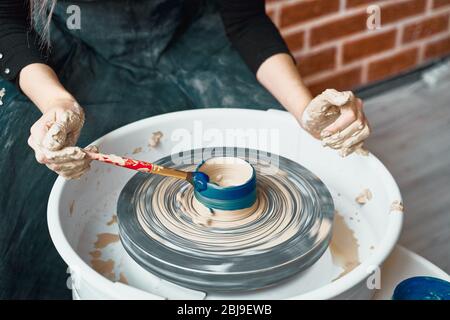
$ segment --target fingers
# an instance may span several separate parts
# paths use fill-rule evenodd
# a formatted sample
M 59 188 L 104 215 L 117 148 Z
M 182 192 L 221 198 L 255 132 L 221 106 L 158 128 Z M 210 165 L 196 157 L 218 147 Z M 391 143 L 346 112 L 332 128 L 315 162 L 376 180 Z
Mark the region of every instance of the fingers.
M 35 145 L 35 143 L 30 135 L 28 143 L 35 151 L 35 155 L 36 159 L 39 163 L 44 164 L 51 170 L 55 172 L 59 175 L 67 179 L 78 179 L 90 168 L 90 164 L 92 160 L 87 158 L 84 152 L 78 147 L 68 147 L 58 151 L 44 151 Z M 92 146 L 88 149 L 97 152 L 96 146 Z
M 350 91 L 346 91 L 340 92 L 334 89 L 327 89 L 321 94 L 317 97 L 320 97 L 326 104 L 335 106 L 342 107 L 354 99 L 354 94 Z
M 69 132 L 75 132 L 80 130 L 80 129 L 84 124 L 84 122 L 85 118 L 83 109 L 81 108 L 79 104 L 75 102 L 73 107 L 68 113 L 63 116 L 68 118 L 67 119 L 67 126 L 69 130 Z
M 370 129 L 364 114 L 362 100 L 356 98 L 351 91 L 340 92 L 333 89 L 327 89 L 321 94 L 314 98 L 306 108 L 302 115 L 300 123 L 312 136 L 322 140 L 322 145 L 332 148 L 340 150 L 341 155 L 347 155 L 357 149 L 370 134 Z
M 67 179 L 79 179 L 90 167 L 91 159 L 87 158 L 85 153 L 80 147 L 67 147 L 57 151 L 49 151 L 37 145 L 32 136 L 29 137 L 28 143 L 35 151 L 35 156 L 37 161 L 42 164 L 46 164 L 47 167 L 58 174 Z M 94 152 L 98 152 L 98 148 L 95 146 L 90 146 L 85 149 Z
M 370 128 L 362 110 L 363 105 L 361 99 L 356 99 L 353 105 L 347 105 L 342 108 L 341 116 L 333 123 L 323 130 L 321 134 L 323 146 L 327 146 L 336 149 L 340 150 L 340 155 L 345 157 L 350 154 L 359 147 L 361 147 L 363 142 L 370 134 Z
M 28 140 L 28 144 L 35 152 L 36 159 L 39 163 L 46 164 L 51 170 L 68 179 L 78 178 L 89 169 L 91 160 L 87 158 L 86 153 L 80 148 L 74 146 L 80 134 L 81 129 L 84 123 L 84 113 L 81 107 L 76 102 L 73 106 L 65 107 L 55 107 L 46 112 L 30 129 L 31 134 Z M 98 152 L 95 146 L 90 146 L 88 150 Z
M 98 147 L 94 145 L 91 145 L 83 149 L 87 150 L 86 151 L 98 153 L 99 151 Z
M 92 160 L 87 157 L 85 152 L 81 149 L 77 147 L 67 147 L 58 151 L 49 151 L 45 152 L 46 158 L 45 160 L 48 168 L 54 171 L 63 177 L 67 179 L 78 179 L 86 172 L 90 169 L 90 164 Z M 90 146 L 84 149 L 88 151 L 94 152 L 98 152 L 98 148 L 95 146 Z
M 61 150 L 53 151 L 47 149 L 41 146 L 38 141 L 38 136 L 31 134 L 28 140 L 29 145 L 35 152 L 35 156 L 37 161 L 42 164 L 49 164 L 54 163 L 56 164 L 61 163 L 65 163 L 84 159 L 86 156 L 85 152 L 79 147 L 66 147 Z
M 73 110 L 71 109 L 60 112 L 56 112 L 56 120 L 51 125 L 47 132 L 41 141 L 44 148 L 54 151 L 63 148 L 64 146 L 73 145 L 75 144 L 79 136 L 82 127 L 84 123 L 84 114 L 81 108 L 77 105 L 75 105 Z
M 30 135 L 30 136 L 27 142 L 28 142 L 28 145 L 34 150 L 35 154 L 36 161 L 41 164 L 45 164 L 46 163 L 46 159 L 44 154 L 41 152 L 40 148 L 36 142 L 34 140 L 32 135 Z
M 78 160 L 70 162 L 62 163 L 49 163 L 48 162 L 47 167 L 56 172 L 68 172 L 70 171 L 75 172 L 83 169 L 87 166 L 87 162 L 89 161 L 82 160 Z
M 362 130 L 361 130 L 355 135 L 346 141 L 344 143 L 340 151 L 340 155 L 344 157 L 350 154 L 356 150 L 357 149 L 362 147 L 363 145 L 364 140 L 368 138 L 370 134 L 370 128 L 368 124 L 366 124 Z
M 357 149 L 363 145 L 364 140 L 368 138 L 370 134 L 370 126 L 366 123 L 361 125 L 358 120 L 348 128 L 348 134 L 344 136 L 336 138 L 336 134 L 330 137 L 323 140 L 323 145 L 335 149 L 340 150 L 340 155 L 344 157 L 350 154 Z M 355 127 L 357 128 L 355 131 Z
M 57 164 L 53 163 L 51 164 L 47 164 L 47 167 L 58 174 L 66 179 L 77 179 L 81 177 L 84 173 L 90 169 L 90 160 L 86 159 L 70 162 L 62 164 Z
M 349 91 L 341 92 L 334 89 L 327 89 L 322 93 L 314 98 L 310 103 L 310 111 L 313 112 L 323 114 L 330 106 L 334 106 L 341 107 L 345 105 L 353 99 L 354 97 L 353 93 Z
M 69 118 L 68 111 L 64 111 L 62 116 L 53 123 L 42 140 L 41 139 L 43 147 L 49 150 L 58 150 L 62 148 L 66 143 L 67 135 L 71 132 L 68 124 Z
M 358 119 L 352 123 L 342 131 L 338 131 L 338 132 L 332 135 L 322 139 L 322 144 L 323 146 L 327 146 L 336 149 L 338 149 L 342 147 L 345 141 L 346 141 L 355 135 L 361 130 L 364 128 L 364 124 L 362 120 Z
M 30 137 L 35 143 L 34 145 L 39 142 L 43 140 L 48 130 L 47 123 L 47 119 L 43 116 L 37 121 L 36 121 L 30 129 Z M 33 147 L 32 145 L 29 146 Z
M 362 101 L 359 99 L 355 99 L 354 96 L 351 96 L 351 100 L 349 100 L 347 104 L 341 107 L 340 111 L 341 113 L 337 120 L 322 130 L 321 137 L 326 137 L 336 133 L 343 130 L 349 126 L 358 119 L 362 120 L 363 116 L 362 109 Z
M 86 156 L 85 152 L 80 148 L 78 147 L 67 147 L 57 151 L 52 151 L 44 149 L 41 149 L 41 151 L 44 155 L 46 160 L 46 163 L 50 163 L 61 164 L 75 161 L 84 159 Z
M 351 91 L 342 92 L 332 89 L 327 89 L 321 94 L 315 97 L 308 105 L 302 115 L 300 122 L 303 128 L 316 138 L 320 139 L 323 135 L 328 136 L 337 132 L 340 128 L 330 128 L 335 131 L 328 132 L 324 132 L 324 128 L 327 128 L 337 120 L 344 121 L 344 123 L 341 123 L 341 127 L 352 121 L 352 119 L 346 119 L 347 116 L 340 118 L 342 112 L 344 111 L 346 106 L 351 105 L 354 100 L 354 95 Z
M 336 134 L 322 140 L 323 146 L 327 146 L 334 149 L 340 149 L 342 150 L 346 149 L 351 150 L 353 146 L 354 146 L 365 140 L 370 134 L 370 128 L 368 124 L 359 120 L 357 120 L 342 132 Z M 348 152 L 343 150 L 343 154 L 351 154 Z
M 325 128 L 321 133 L 321 137 L 324 138 L 330 137 L 332 135 L 340 132 L 346 129 L 347 128 L 357 120 L 358 116 L 353 110 L 349 109 L 346 109 L 341 111 L 341 115 L 337 118 L 337 120 Z
M 62 148 L 66 142 L 67 130 L 66 126 L 64 122 L 55 122 L 49 129 L 44 138 L 45 139 L 41 139 L 43 147 L 49 150 L 57 150 Z
M 339 151 L 339 153 L 341 157 L 345 157 L 349 155 L 358 149 L 362 148 L 363 146 L 363 142 L 361 142 L 349 148 L 344 148 Z

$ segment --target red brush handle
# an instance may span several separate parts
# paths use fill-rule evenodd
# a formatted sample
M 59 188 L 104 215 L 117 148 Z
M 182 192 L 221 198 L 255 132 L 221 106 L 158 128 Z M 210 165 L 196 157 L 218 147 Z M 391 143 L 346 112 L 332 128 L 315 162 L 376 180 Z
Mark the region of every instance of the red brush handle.
M 99 153 L 90 152 L 85 150 L 86 154 L 92 159 L 122 167 L 134 170 L 145 172 L 152 172 L 155 167 L 152 163 L 147 162 L 118 156 L 114 155 L 110 155 Z

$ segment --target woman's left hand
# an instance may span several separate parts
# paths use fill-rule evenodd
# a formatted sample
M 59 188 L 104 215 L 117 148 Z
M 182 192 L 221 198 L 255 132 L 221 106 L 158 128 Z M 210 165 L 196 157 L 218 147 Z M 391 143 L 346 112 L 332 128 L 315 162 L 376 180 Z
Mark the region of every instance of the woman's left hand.
M 311 101 L 304 110 L 300 119 L 300 123 L 305 130 L 318 139 L 322 140 L 323 145 L 339 150 L 340 155 L 344 157 L 350 154 L 356 150 L 362 148 L 364 140 L 370 135 L 370 128 L 363 111 L 363 103 L 361 99 L 355 97 L 353 93 L 349 91 L 342 92 L 332 89 L 327 89 Z

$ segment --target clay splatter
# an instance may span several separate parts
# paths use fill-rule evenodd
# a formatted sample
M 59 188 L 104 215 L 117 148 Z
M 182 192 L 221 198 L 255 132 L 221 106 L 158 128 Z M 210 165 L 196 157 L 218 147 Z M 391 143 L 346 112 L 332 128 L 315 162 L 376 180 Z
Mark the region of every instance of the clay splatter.
M 3 87 L 0 91 L 0 106 L 3 105 L 3 101 L 2 100 L 6 93 L 5 87 L 4 89 Z
M 97 240 L 94 244 L 94 245 L 96 249 L 100 249 L 104 248 L 109 245 L 109 244 L 114 243 L 119 241 L 119 235 L 110 233 L 99 233 L 101 234 L 97 234 Z
M 355 268 L 360 264 L 359 252 L 358 251 L 359 246 L 358 241 L 353 231 L 346 224 L 343 216 L 336 212 L 334 224 L 333 229 L 333 233 L 329 248 L 330 248 L 334 263 L 344 269 L 341 273 L 335 280 L 340 278 L 351 271 Z
M 70 202 L 69 211 L 69 215 L 72 216 L 73 214 L 75 202 L 75 200 L 72 200 L 71 204 Z
M 119 276 L 119 280 L 118 281 L 124 284 L 128 284 L 128 280 L 127 278 L 123 272 L 120 272 Z
M 116 223 L 117 223 L 117 215 L 113 215 L 111 218 L 111 220 L 107 222 L 107 225 L 110 226 Z
M 153 132 L 149 139 L 148 144 L 150 147 L 155 148 L 160 144 L 160 141 L 163 136 L 163 133 L 160 131 L 156 131 L 158 132 Z
M 106 260 L 97 259 L 93 259 L 92 258 L 91 263 L 92 268 L 100 274 L 107 278 L 111 280 L 115 280 L 115 275 L 113 270 L 114 268 L 115 262 L 111 259 L 104 261 Z
M 142 152 L 142 147 L 139 147 L 135 148 L 132 152 L 132 154 L 136 154 Z
M 363 147 L 362 146 L 359 148 L 355 149 L 355 153 L 359 155 L 365 156 L 369 156 L 369 151 Z
M 98 259 L 100 258 L 102 253 L 101 252 L 100 250 L 96 250 L 89 252 L 89 253 L 93 259 Z
M 395 200 L 391 205 L 390 210 L 393 211 L 397 211 L 402 212 L 404 211 L 404 207 L 402 202 L 397 200 Z
M 373 196 L 372 195 L 371 191 L 368 189 L 364 189 L 355 199 L 355 201 L 359 204 L 363 205 L 367 203 L 368 201 L 372 199 Z

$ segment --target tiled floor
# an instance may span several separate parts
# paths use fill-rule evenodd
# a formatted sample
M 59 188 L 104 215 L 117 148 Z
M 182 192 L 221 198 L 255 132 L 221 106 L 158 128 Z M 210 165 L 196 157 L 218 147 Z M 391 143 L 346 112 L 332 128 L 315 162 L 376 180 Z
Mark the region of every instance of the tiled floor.
M 396 89 L 370 99 L 365 100 L 365 110 L 373 129 L 373 133 L 367 144 L 368 148 L 383 161 L 395 178 L 401 189 L 405 206 L 405 221 L 400 243 L 428 259 L 450 274 L 450 71 L 448 71 L 436 85 L 431 86 L 421 81 Z

